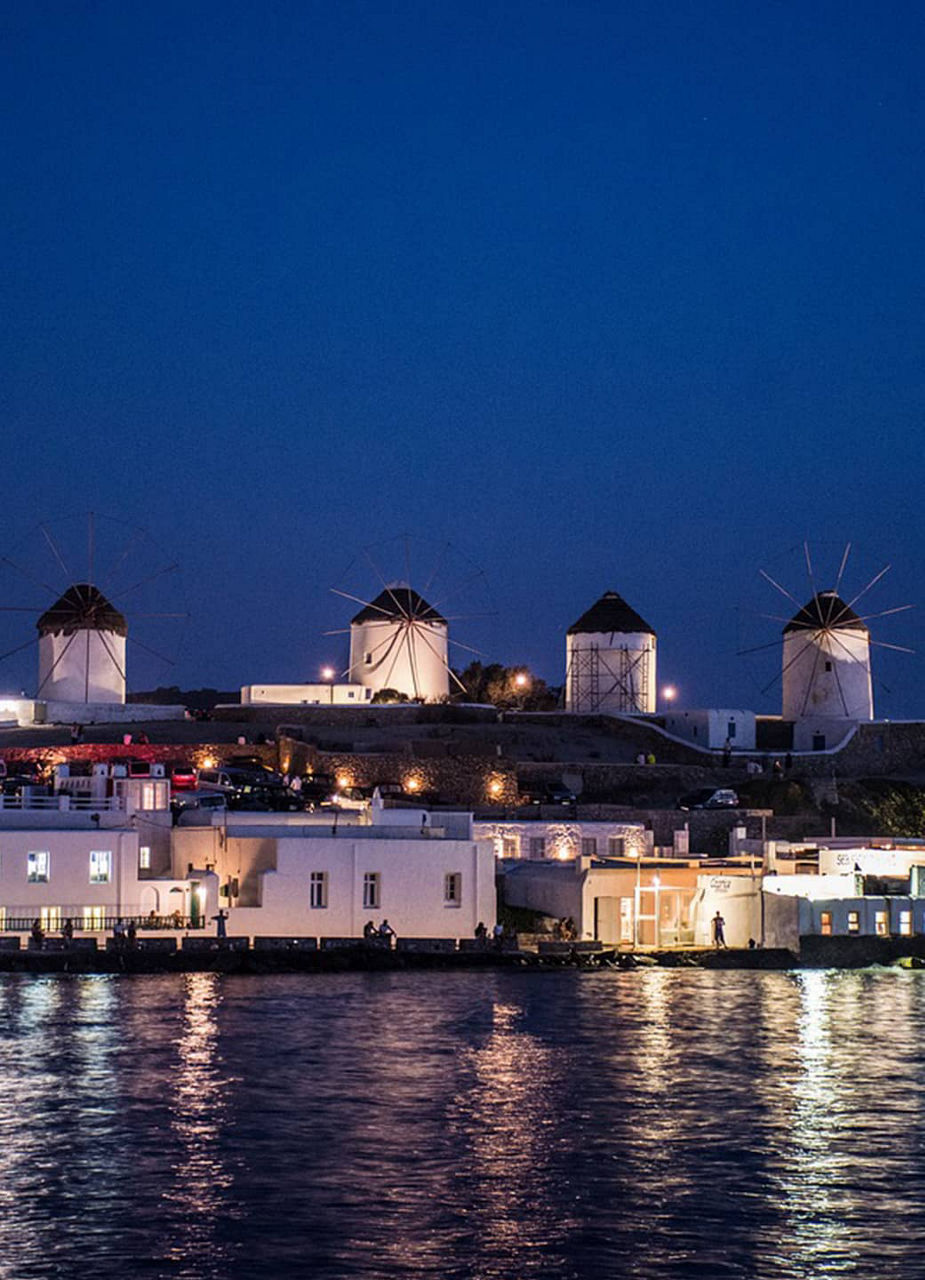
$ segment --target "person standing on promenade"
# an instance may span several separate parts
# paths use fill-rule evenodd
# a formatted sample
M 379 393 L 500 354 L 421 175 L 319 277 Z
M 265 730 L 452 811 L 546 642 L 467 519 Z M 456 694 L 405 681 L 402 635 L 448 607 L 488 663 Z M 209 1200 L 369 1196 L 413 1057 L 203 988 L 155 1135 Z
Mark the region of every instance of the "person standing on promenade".
M 712 921 L 713 941 L 716 949 L 726 949 L 725 934 L 724 936 L 725 921 L 718 909 Z
M 390 925 L 387 919 L 383 918 L 378 930 L 379 937 L 390 950 L 392 946 L 392 941 L 395 936 L 395 931 Z

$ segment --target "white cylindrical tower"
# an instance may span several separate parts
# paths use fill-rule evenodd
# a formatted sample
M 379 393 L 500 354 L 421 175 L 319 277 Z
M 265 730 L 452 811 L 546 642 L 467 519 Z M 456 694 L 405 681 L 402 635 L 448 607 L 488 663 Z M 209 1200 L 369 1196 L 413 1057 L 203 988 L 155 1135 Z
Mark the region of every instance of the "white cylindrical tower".
M 127 630 L 126 619 L 94 585 L 81 583 L 72 585 L 38 620 L 39 644 L 39 682 L 36 697 L 47 700 L 80 703 L 125 703 L 125 653 Z
M 591 714 L 597 713 L 650 714 L 656 711 L 656 633 L 616 592 L 608 591 L 567 631 L 565 702 L 566 711 Z
M 782 717 L 788 721 L 808 717 L 828 717 L 857 720 L 872 720 L 874 715 L 870 657 L 870 635 L 867 627 L 833 590 L 817 592 L 783 629 L 782 674 Z
M 350 659 L 349 680 L 374 690 L 393 689 L 415 700 L 434 700 L 446 697 L 449 691 L 448 666 L 448 625 L 446 619 L 406 584 L 395 584 L 386 588 L 352 619 L 350 629 Z

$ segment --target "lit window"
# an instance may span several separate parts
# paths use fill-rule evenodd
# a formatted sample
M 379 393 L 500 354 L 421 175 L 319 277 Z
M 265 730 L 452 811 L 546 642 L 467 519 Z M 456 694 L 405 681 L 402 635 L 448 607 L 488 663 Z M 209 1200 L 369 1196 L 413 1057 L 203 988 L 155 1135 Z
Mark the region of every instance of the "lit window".
M 901 936 L 911 936 L 912 932 L 912 914 L 910 910 L 902 910 L 899 914 L 899 932 Z
M 545 837 L 529 837 L 529 850 L 531 859 L 542 859 L 545 857 L 546 843 Z
M 889 932 L 888 921 L 888 911 L 877 911 L 875 914 L 875 931 L 878 936 L 887 936 Z
M 515 837 L 502 837 L 502 856 L 505 858 L 516 858 L 519 856 L 518 845 L 518 839 Z
M 625 849 L 625 841 L 623 837 L 612 837 L 608 838 L 608 852 L 610 857 L 623 857 Z
M 823 936 L 830 936 L 832 933 L 832 914 L 828 911 L 822 911 L 820 914 L 820 931 Z
M 461 905 L 462 890 L 462 877 L 460 873 L 447 873 L 444 879 L 444 900 L 445 906 L 458 907 Z
M 327 885 L 327 873 L 322 871 L 312 871 L 310 875 L 310 907 L 314 909 L 326 908 L 328 904 Z
M 860 919 L 858 911 L 849 911 L 847 919 L 847 928 L 849 933 L 858 933 L 860 930 Z
M 139 868 L 143 870 L 151 869 L 151 850 L 150 846 L 140 846 L 139 851 Z
M 112 874 L 112 852 L 108 851 L 90 851 L 90 884 L 110 883 Z
M 597 853 L 597 841 L 596 837 L 583 837 L 581 840 L 581 855 L 584 857 L 595 857 Z
M 0 932 L 6 931 L 6 908 L 0 905 Z
M 380 873 L 364 872 L 363 885 L 363 907 L 366 909 L 377 909 L 380 905 Z
M 144 810 L 152 810 L 156 808 L 157 789 L 154 783 L 144 783 L 141 789 L 142 802 L 140 807 Z
M 40 911 L 40 926 L 46 933 L 60 931 L 62 918 L 60 907 L 54 906 L 50 907 L 43 907 Z
M 50 873 L 50 855 L 48 851 L 28 852 L 27 863 L 27 880 L 31 883 L 48 882 Z
M 83 913 L 83 929 L 90 931 L 102 931 L 105 927 L 105 907 L 101 906 L 89 906 L 84 908 Z

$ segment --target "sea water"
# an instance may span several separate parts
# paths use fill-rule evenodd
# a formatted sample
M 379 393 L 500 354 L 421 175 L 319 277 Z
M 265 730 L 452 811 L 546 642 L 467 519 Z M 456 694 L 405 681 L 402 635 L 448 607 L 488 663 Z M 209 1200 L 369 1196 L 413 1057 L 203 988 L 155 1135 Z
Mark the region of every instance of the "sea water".
M 925 1276 L 925 1064 L 925 973 L 890 971 L 777 973 L 650 970 L 625 973 L 434 972 L 248 977 L 212 975 L 2 977 L 0 988 L 0 1277 L 53 1277 L 474 1277 L 904 1277 Z

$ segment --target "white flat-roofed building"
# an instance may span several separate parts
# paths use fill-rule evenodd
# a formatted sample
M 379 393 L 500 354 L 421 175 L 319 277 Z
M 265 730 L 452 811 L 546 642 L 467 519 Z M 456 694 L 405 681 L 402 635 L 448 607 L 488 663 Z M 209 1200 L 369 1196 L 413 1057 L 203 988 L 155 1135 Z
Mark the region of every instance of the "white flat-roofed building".
M 164 840 L 169 840 L 169 829 L 121 818 L 121 825 L 93 822 L 91 814 L 63 813 L 57 816 L 68 821 L 66 826 L 49 825 L 40 812 L 22 816 L 4 811 L 0 828 L 0 931 L 27 931 L 36 919 L 47 933 L 58 932 L 69 919 L 76 931 L 103 932 L 119 919 L 164 916 L 177 910 L 185 917 L 190 914 L 191 886 L 187 880 L 157 877 L 157 862 L 163 859 Z
M 705 749 L 716 750 L 726 747 L 733 751 L 754 750 L 756 743 L 756 717 L 754 712 L 740 709 L 720 708 L 673 710 L 665 713 L 665 731 Z
M 480 921 L 490 930 L 496 919 L 495 862 L 490 842 L 473 838 L 470 815 L 400 811 L 402 823 L 392 818 L 374 823 L 327 814 L 297 815 L 235 814 L 213 819 L 214 826 L 177 828 L 174 832 L 174 869 L 203 868 L 217 875 L 221 904 L 229 909 L 228 932 L 233 934 L 305 937 L 360 937 L 368 920 L 378 925 L 385 918 L 400 937 L 471 938 Z
M 364 705 L 371 701 L 375 690 L 356 683 L 333 683 L 322 682 L 309 684 L 254 684 L 241 687 L 241 705 L 277 705 L 281 706 L 300 705 Z

